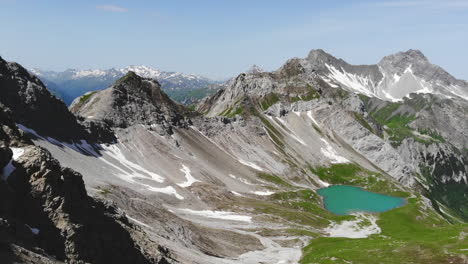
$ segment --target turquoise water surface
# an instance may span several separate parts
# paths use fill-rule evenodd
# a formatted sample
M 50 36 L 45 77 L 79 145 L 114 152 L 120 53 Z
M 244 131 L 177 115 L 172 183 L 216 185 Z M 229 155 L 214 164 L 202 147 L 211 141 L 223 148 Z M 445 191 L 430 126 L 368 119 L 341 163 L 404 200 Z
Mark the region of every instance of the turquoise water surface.
M 391 196 L 383 195 L 367 191 L 358 187 L 342 185 L 334 185 L 329 187 L 320 189 L 317 191 L 319 195 L 323 196 L 326 209 L 338 215 L 344 215 L 356 212 L 382 212 L 399 207 L 405 204 L 405 199 Z

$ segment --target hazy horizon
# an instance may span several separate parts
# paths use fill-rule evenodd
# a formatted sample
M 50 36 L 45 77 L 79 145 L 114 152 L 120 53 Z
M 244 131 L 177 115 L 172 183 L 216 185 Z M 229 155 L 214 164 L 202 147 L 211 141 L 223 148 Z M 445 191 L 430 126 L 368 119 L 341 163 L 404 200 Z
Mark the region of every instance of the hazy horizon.
M 83 69 L 104 69 L 125 67 L 131 65 L 145 65 L 165 71 L 174 71 L 197 74 L 218 80 L 234 76 L 255 64 L 269 71 L 275 70 L 292 57 L 305 57 L 310 50 L 319 48 L 352 64 L 376 64 L 383 56 L 410 49 L 419 49 L 435 64 L 439 65 L 457 78 L 468 80 L 464 62 L 468 60 L 465 46 L 468 41 L 468 24 L 466 17 L 468 10 L 468 0 L 433 1 L 429 0 L 403 1 L 304 1 L 285 2 L 281 1 L 254 1 L 219 2 L 215 0 L 158 2 L 150 1 L 115 1 L 111 2 L 88 0 L 77 2 L 18 0 L 0 0 L 0 21 L 5 26 L 0 28 L 0 34 L 4 40 L 0 44 L 0 56 L 9 61 L 15 61 L 29 68 L 62 71 L 70 68 Z

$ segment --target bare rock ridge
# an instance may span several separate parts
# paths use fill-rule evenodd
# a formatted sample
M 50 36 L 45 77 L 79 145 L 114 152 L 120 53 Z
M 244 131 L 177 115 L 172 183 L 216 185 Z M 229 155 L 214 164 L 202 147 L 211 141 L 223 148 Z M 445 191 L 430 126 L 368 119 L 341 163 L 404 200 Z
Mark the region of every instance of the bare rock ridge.
M 468 83 L 462 80 L 458 80 L 452 76 L 440 67 L 431 63 L 421 51 L 417 50 L 409 50 L 384 57 L 379 63 L 372 65 L 352 65 L 341 59 L 336 58 L 322 50 L 318 50 L 312 50 L 305 59 L 296 59 L 303 66 L 304 70 L 310 74 L 316 73 L 325 81 L 332 86 L 339 86 L 349 91 L 359 93 L 389 101 L 396 101 L 408 96 L 412 93 L 429 93 L 441 95 L 447 97 L 458 97 L 468 99 Z
M 173 101 L 161 90 L 161 86 L 156 80 L 143 78 L 133 72 L 129 72 L 108 89 L 85 95 L 76 99 L 69 108 L 72 112 L 89 120 L 101 120 L 113 127 L 125 128 L 137 124 L 141 124 L 156 127 L 171 134 L 172 126 L 182 127 L 186 127 L 190 124 L 190 120 L 184 117 L 189 115 L 189 110 Z
M 67 141 L 85 139 L 86 135 L 85 129 L 77 122 L 75 116 L 69 112 L 65 104 L 50 93 L 39 79 L 35 76 L 31 74 L 19 64 L 11 62 L 7 62 L 0 58 L 0 87 L 2 95 L 0 98 L 0 103 L 11 109 L 14 120 L 18 123 L 36 130 L 41 133 L 55 138 Z

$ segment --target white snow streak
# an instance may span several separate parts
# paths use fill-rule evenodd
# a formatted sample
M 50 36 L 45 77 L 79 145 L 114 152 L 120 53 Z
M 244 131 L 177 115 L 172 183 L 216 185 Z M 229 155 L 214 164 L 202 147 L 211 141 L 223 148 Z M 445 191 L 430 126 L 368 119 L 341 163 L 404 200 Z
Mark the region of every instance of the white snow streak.
M 284 133 L 289 134 L 290 138 L 291 137 L 298 142 L 303 145 L 306 146 L 307 144 L 301 139 L 291 131 L 291 132 L 286 131 L 281 125 L 278 125 L 278 126 Z M 278 117 L 275 118 L 270 116 L 267 116 L 270 120 L 276 124 L 279 124 L 275 121 L 277 120 L 282 123 L 286 128 L 287 126 L 287 125 L 285 121 Z
M 241 159 L 238 159 L 238 161 L 244 165 L 248 166 L 252 168 L 260 171 L 264 171 L 263 168 L 262 168 L 255 164 L 254 163 L 245 161 Z
M 151 229 L 151 226 L 148 225 L 138 220 L 127 215 L 127 218 L 132 221 L 142 226 L 144 226 Z
M 130 161 L 125 157 L 121 151 L 117 146 L 113 145 L 108 146 L 102 145 L 103 149 L 113 158 L 120 162 L 125 168 L 131 171 L 130 177 L 131 176 L 145 178 L 149 177 L 153 180 L 157 182 L 162 183 L 164 182 L 164 178 L 161 176 L 157 174 L 147 170 L 141 166 Z M 147 176 L 146 176 L 142 174 L 146 174 Z
M 318 122 L 313 118 L 312 111 L 310 110 L 311 111 L 307 111 L 307 116 L 312 120 L 315 125 L 319 126 Z
M 12 150 L 13 154 L 12 159 L 15 160 L 16 160 L 24 154 L 24 149 L 20 148 L 11 147 L 10 149 Z
M 274 192 L 270 191 L 257 191 L 253 192 L 254 194 L 262 196 L 268 196 L 274 194 Z
M 335 150 L 325 139 L 320 139 L 326 144 L 326 148 L 321 148 L 321 152 L 328 158 L 330 159 L 331 163 L 348 163 L 349 161 L 349 160 L 343 157 L 338 155 L 338 154 Z
M 234 179 L 238 180 L 245 184 L 250 185 L 254 185 L 254 184 L 243 178 L 236 177 L 235 175 L 231 174 L 229 174 L 230 177 Z
M 232 212 L 224 211 L 219 211 L 205 210 L 199 211 L 188 209 L 181 209 L 179 210 L 195 215 L 210 218 L 214 218 L 226 220 L 240 221 L 247 222 L 251 222 L 252 217 L 250 216 L 245 216 L 236 214 Z
M 190 170 L 187 166 L 183 165 L 182 164 L 182 169 L 179 170 L 181 171 L 185 174 L 186 180 L 185 182 L 178 184 L 177 185 L 184 188 L 189 187 L 194 183 L 196 182 L 200 182 L 200 181 L 196 179 L 191 175 L 191 171 Z
M 330 184 L 319 179 L 317 179 L 319 183 L 326 187 L 329 187 L 330 185 Z
M 374 85 L 371 80 L 367 77 L 363 77 L 358 75 L 348 73 L 344 71 L 340 71 L 331 65 L 325 64 L 326 67 L 330 70 L 330 74 L 328 77 L 333 80 L 355 90 L 360 93 L 370 96 L 374 96 L 372 92 Z

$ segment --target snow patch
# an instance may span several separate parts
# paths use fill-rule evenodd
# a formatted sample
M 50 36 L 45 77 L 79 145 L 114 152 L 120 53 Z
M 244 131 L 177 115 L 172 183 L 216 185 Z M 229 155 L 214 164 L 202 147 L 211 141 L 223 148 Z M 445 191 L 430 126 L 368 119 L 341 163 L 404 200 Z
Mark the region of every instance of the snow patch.
M 350 221 L 344 221 L 340 223 L 334 223 L 332 224 L 324 230 L 328 233 L 330 237 L 335 237 L 358 238 L 366 238 L 371 235 L 380 233 L 381 231 L 380 227 L 376 223 L 377 218 L 372 215 L 356 214 L 352 214 L 358 219 Z
M 316 180 L 321 184 L 326 187 L 330 187 L 328 186 L 332 185 L 319 179 Z
M 253 193 L 257 195 L 264 196 L 268 196 L 274 194 L 274 192 L 270 191 L 254 191 Z
M 200 181 L 196 179 L 191 175 L 191 171 L 190 170 L 187 166 L 183 165 L 182 164 L 182 169 L 179 170 L 184 173 L 186 178 L 186 181 L 182 183 L 178 184 L 177 185 L 184 188 L 189 187 L 194 183 L 196 182 L 200 182 Z
M 325 65 L 331 73 L 328 76 L 329 78 L 350 88 L 360 93 L 370 96 L 374 96 L 375 95 L 371 92 L 375 86 L 371 80 L 367 77 L 360 76 L 355 74 L 348 73 L 343 70 L 341 71 L 337 69 L 333 66 L 325 63 Z
M 307 112 L 307 116 L 310 117 L 308 118 L 312 120 L 315 125 L 319 126 L 318 122 L 315 120 L 312 114 L 312 111 L 310 110 L 308 111 Z
M 24 149 L 20 148 L 11 147 L 10 149 L 12 150 L 13 154 L 12 159 L 15 160 L 16 160 L 24 154 Z
M 349 160 L 343 157 L 338 155 L 338 154 L 335 150 L 331 145 L 331 144 L 326 141 L 325 139 L 320 139 L 326 144 L 326 148 L 321 148 L 321 152 L 328 158 L 330 159 L 331 163 L 348 163 L 349 161 Z
M 210 218 L 214 218 L 226 220 L 240 221 L 247 222 L 251 222 L 252 217 L 250 216 L 239 215 L 232 212 L 225 211 L 221 211 L 203 210 L 199 211 L 188 209 L 181 209 L 179 210 L 195 215 Z
M 252 168 L 256 170 L 263 171 L 264 171 L 263 168 L 262 168 L 255 164 L 254 163 L 245 161 L 241 159 L 238 159 L 238 161 L 242 164 Z
M 236 175 L 230 174 L 229 175 L 230 177 L 234 179 L 238 180 L 245 184 L 250 185 L 254 185 L 254 184 L 250 182 L 245 179 L 234 176 Z
M 163 183 L 165 179 L 163 177 L 144 168 L 139 165 L 132 162 L 125 157 L 119 148 L 115 145 L 105 146 L 107 145 L 102 145 L 103 148 L 109 156 L 118 161 L 127 169 L 131 172 L 130 176 L 144 178 L 148 178 L 148 176 L 153 180 L 160 183 Z
M 148 225 L 138 220 L 127 215 L 126 217 L 130 220 L 142 226 L 144 226 L 151 229 L 151 226 Z
M 286 131 L 281 125 L 278 125 L 278 126 L 283 132 L 287 134 L 295 140 L 301 144 L 305 146 L 307 146 L 307 144 L 301 139 L 291 131 L 291 132 Z M 274 120 L 277 120 L 283 124 L 283 126 L 287 127 L 287 125 L 285 121 L 278 117 L 274 118 L 270 116 L 267 116 L 270 120 L 276 124 L 279 124 Z
M 17 160 L 20 157 L 24 154 L 24 149 L 20 148 L 11 147 L 10 149 L 12 150 L 12 158 L 7 165 L 3 168 L 2 167 L 1 174 L 3 175 L 2 179 L 5 180 L 7 180 L 10 175 L 16 170 L 16 168 L 13 164 L 13 161 Z

